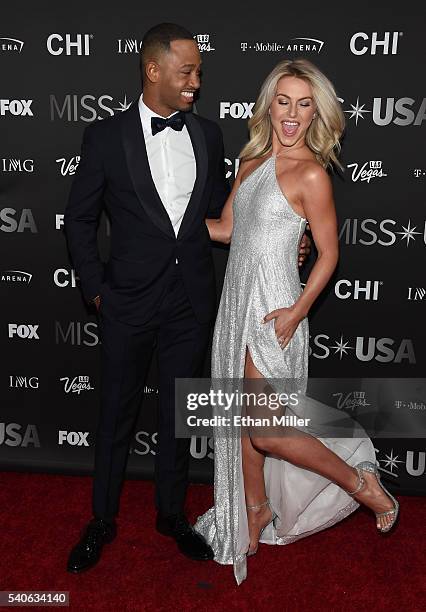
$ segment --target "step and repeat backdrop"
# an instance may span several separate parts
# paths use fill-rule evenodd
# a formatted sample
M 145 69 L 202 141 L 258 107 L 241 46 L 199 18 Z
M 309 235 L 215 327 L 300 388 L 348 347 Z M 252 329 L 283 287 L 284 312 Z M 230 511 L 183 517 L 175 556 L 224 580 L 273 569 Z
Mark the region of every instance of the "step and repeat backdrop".
M 125 111 L 140 94 L 138 56 L 143 33 L 157 22 L 174 21 L 193 31 L 203 58 L 202 92 L 195 111 L 217 122 L 224 133 L 227 177 L 231 183 L 238 169 L 238 153 L 247 138 L 247 126 L 262 80 L 281 59 L 305 57 L 317 64 L 334 83 L 348 123 L 341 153 L 345 171 L 332 177 L 339 220 L 340 260 L 336 273 L 310 316 L 310 376 L 335 380 L 330 402 L 355 414 L 367 406 L 374 412 L 378 394 L 369 394 L 365 381 L 378 378 L 387 381 L 379 417 L 392 426 L 393 436 L 374 438 L 379 468 L 395 492 L 426 493 L 425 438 L 426 401 L 424 391 L 426 356 L 424 322 L 426 305 L 425 136 L 426 102 L 419 64 L 425 46 L 420 7 L 387 3 L 346 5 L 305 3 L 296 7 L 260 5 L 255 13 L 236 3 L 203 5 L 191 0 L 180 6 L 166 0 L 157 10 L 130 1 L 50 4 L 23 2 L 3 7 L 0 31 L 0 242 L 0 337 L 2 361 L 0 379 L 0 469 L 91 474 L 99 403 L 99 339 L 96 313 L 84 304 L 68 254 L 63 229 L 63 215 L 71 183 L 79 163 L 82 132 L 88 124 Z M 155 354 L 129 455 L 128 477 L 152 477 L 156 448 L 157 375 Z M 192 438 L 191 480 L 211 481 L 213 462 L 212 439 Z M 213 247 L 219 293 L 227 258 L 227 248 Z M 110 226 L 104 217 L 99 225 L 99 243 L 103 259 L 108 257 Z M 314 252 L 300 275 L 305 282 L 316 256 Z M 209 374 L 209 358 L 206 354 L 205 374 Z

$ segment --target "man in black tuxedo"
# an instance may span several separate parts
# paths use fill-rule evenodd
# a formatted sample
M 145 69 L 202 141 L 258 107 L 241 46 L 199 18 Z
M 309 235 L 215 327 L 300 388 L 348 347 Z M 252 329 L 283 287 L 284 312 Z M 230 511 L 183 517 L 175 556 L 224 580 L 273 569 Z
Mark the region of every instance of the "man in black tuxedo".
M 96 440 L 93 498 L 93 517 L 80 541 L 70 554 L 68 570 L 78 572 L 93 566 L 99 559 L 103 544 L 112 540 L 116 532 L 115 522 L 130 444 L 154 343 L 158 349 L 159 379 L 159 425 L 155 475 L 156 486 L 157 530 L 176 539 L 182 553 L 193 559 L 212 559 L 213 553 L 202 537 L 193 530 L 184 515 L 190 440 L 174 438 L 174 378 L 200 376 L 215 311 L 215 281 L 210 241 L 204 218 L 219 217 L 229 191 L 225 178 L 222 134 L 217 124 L 189 112 L 200 85 L 200 53 L 191 33 L 174 24 L 161 24 L 148 31 L 143 40 L 141 55 L 143 90 L 141 98 L 120 115 L 93 124 L 85 130 L 81 158 L 65 213 L 65 228 L 70 252 L 86 299 L 95 302 L 99 310 L 102 374 L 100 418 Z M 99 258 L 97 246 L 97 222 L 104 205 L 111 219 L 111 253 L 105 269 Z
M 215 123 L 190 112 L 200 84 L 200 53 L 191 33 L 175 24 L 160 24 L 147 32 L 143 39 L 141 54 L 143 94 L 128 110 L 119 115 L 90 125 L 84 133 L 81 158 L 65 213 L 65 227 L 70 253 L 86 299 L 98 307 L 101 342 L 101 411 L 96 440 L 93 498 L 93 517 L 68 559 L 68 571 L 80 572 L 97 564 L 104 544 L 113 540 L 116 534 L 116 518 L 129 449 L 147 372 L 155 343 L 158 350 L 159 378 L 159 429 L 155 471 L 157 520 L 156 527 L 160 533 L 174 538 L 182 554 L 197 560 L 213 559 L 213 552 L 201 535 L 195 532 L 184 515 L 189 457 L 189 440 L 174 438 L 174 379 L 200 376 L 215 313 L 215 281 L 210 239 L 204 218 L 218 218 L 230 191 L 225 177 L 223 142 L 220 128 Z M 105 206 L 111 220 L 111 253 L 105 267 L 100 260 L 97 247 L 97 227 L 99 215 Z

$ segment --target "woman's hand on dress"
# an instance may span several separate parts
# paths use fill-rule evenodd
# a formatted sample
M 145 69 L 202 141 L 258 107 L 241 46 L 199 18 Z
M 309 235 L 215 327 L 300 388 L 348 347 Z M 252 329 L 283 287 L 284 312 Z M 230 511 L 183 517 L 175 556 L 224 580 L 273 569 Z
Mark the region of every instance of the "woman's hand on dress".
M 276 309 L 265 316 L 263 322 L 266 323 L 274 319 L 275 332 L 281 349 L 286 348 L 294 334 L 300 322 L 306 315 L 294 306 Z

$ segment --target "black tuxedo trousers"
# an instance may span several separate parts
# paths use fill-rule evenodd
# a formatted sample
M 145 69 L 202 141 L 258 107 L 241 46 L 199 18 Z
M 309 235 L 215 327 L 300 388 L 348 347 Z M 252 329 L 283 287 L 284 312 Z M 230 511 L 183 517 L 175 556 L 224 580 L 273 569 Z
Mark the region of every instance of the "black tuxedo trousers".
M 165 292 L 159 308 L 154 316 L 143 325 L 129 325 L 104 315 L 100 306 L 101 357 L 102 361 L 101 411 L 96 440 L 95 467 L 93 490 L 93 514 L 110 522 L 118 514 L 120 496 L 130 444 L 138 414 L 147 372 L 152 358 L 154 345 L 157 349 L 159 376 L 159 402 L 157 452 L 155 459 L 155 503 L 158 511 L 165 516 L 177 514 L 183 511 L 188 480 L 189 452 L 190 439 L 175 439 L 174 379 L 181 377 L 187 378 L 200 376 L 210 337 L 211 323 L 198 323 L 191 306 L 178 264 L 173 263 L 173 268 L 169 269 Z

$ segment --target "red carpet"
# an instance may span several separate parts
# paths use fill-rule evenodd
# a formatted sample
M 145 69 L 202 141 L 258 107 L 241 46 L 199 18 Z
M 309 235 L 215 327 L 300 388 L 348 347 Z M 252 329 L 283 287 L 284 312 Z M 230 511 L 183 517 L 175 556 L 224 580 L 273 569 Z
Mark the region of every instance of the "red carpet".
M 67 574 L 65 567 L 68 553 L 90 515 L 91 478 L 11 473 L 0 473 L 0 521 L 1 527 L 0 590 L 69 590 L 71 610 L 124 612 L 176 610 L 190 611 L 255 610 L 302 612 L 314 610 L 343 611 L 413 611 L 425 609 L 425 556 L 426 506 L 424 497 L 401 497 L 402 516 L 395 532 L 384 536 L 376 534 L 373 515 L 362 509 L 333 528 L 285 547 L 260 546 L 258 554 L 249 560 L 249 577 L 240 587 L 236 586 L 230 566 L 221 566 L 213 562 L 192 562 L 178 553 L 174 542 L 157 534 L 154 529 L 153 486 L 151 482 L 127 481 L 124 486 L 118 536 L 114 543 L 105 547 L 100 563 L 89 572 L 79 575 Z M 188 517 L 193 520 L 211 505 L 213 488 L 203 485 L 192 485 L 188 497 Z

